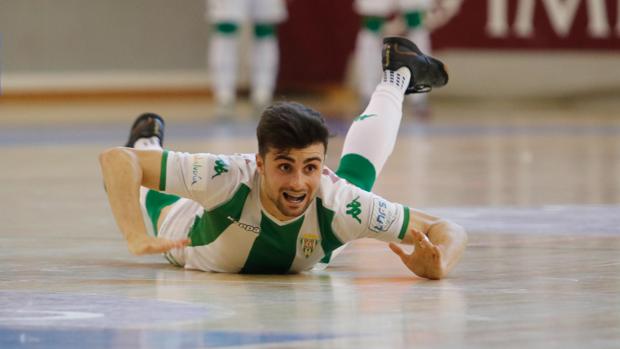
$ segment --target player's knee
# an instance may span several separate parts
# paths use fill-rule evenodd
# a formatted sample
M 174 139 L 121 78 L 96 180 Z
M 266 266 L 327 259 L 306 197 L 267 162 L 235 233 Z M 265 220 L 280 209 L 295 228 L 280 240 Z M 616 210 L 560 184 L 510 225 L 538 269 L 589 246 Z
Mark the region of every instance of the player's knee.
M 254 25 L 254 34 L 255 38 L 260 39 L 272 37 L 275 37 L 277 34 L 277 25 L 272 23 L 258 23 Z
M 216 33 L 226 35 L 234 35 L 238 32 L 239 28 L 239 24 L 232 22 L 219 22 L 214 25 L 214 29 Z

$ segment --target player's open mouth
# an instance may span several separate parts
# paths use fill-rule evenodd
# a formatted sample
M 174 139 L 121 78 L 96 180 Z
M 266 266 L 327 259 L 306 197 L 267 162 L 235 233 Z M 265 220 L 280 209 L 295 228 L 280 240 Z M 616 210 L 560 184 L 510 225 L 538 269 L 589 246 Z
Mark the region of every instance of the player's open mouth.
M 296 194 L 285 192 L 283 192 L 283 195 L 286 201 L 293 203 L 299 203 L 303 202 L 306 197 L 306 194 Z

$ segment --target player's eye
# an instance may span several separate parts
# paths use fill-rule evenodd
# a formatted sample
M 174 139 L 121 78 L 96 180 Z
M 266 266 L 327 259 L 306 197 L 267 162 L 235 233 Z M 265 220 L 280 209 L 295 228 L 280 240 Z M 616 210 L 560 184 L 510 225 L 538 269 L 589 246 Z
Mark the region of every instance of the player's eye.
M 290 164 L 286 163 L 283 163 L 278 166 L 279 170 L 286 173 L 290 172 L 291 168 L 292 168 Z
M 311 173 L 317 170 L 317 166 L 313 164 L 309 165 L 308 164 L 305 168 L 305 169 L 307 173 Z

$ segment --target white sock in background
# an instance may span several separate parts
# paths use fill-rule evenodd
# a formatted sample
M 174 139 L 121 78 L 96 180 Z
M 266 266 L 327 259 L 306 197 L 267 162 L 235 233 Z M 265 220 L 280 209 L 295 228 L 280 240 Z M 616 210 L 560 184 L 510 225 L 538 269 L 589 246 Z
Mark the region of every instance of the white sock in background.
M 277 40 L 276 36 L 268 36 L 270 37 L 255 38 L 252 49 L 253 54 L 250 58 L 251 62 L 251 76 L 252 80 L 251 99 L 254 104 L 262 106 L 269 104 L 272 100 L 273 96 L 279 63 L 279 52 Z
M 356 73 L 358 81 L 358 90 L 363 103 L 367 103 L 381 78 L 381 60 L 382 38 L 380 34 L 364 28 L 359 31 L 357 39 L 356 48 L 357 71 Z
M 211 83 L 214 93 L 216 101 L 219 105 L 230 105 L 234 103 L 236 94 L 236 86 L 238 59 L 238 48 L 237 35 L 228 35 L 215 32 L 212 35 L 208 52 L 209 62 L 209 67 L 211 79 Z

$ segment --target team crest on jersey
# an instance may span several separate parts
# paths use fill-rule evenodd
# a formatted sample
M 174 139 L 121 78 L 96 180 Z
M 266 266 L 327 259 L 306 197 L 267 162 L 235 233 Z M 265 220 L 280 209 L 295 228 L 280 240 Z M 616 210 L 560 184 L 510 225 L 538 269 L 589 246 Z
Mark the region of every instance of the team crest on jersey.
M 302 251 L 305 257 L 308 258 L 311 256 L 315 249 L 318 243 L 319 237 L 318 235 L 314 234 L 303 234 L 300 240 Z
M 398 217 L 398 206 L 394 204 L 391 204 L 384 200 L 380 198 L 373 198 L 373 205 L 370 217 L 369 225 L 369 229 L 377 233 L 387 232 L 393 223 Z

